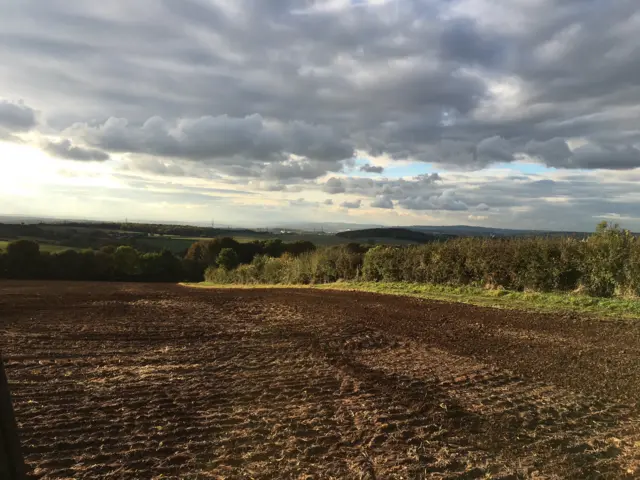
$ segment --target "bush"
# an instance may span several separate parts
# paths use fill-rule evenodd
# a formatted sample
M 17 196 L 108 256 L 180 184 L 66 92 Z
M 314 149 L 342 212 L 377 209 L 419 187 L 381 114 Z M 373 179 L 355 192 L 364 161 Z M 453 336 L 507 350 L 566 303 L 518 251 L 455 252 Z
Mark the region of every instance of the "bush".
M 216 261 L 217 265 L 222 268 L 226 270 L 232 270 L 240 264 L 238 255 L 234 249 L 230 248 L 223 248 L 218 255 Z
M 7 253 L 0 254 L 0 278 L 45 279 L 78 280 L 116 280 L 139 281 L 159 281 L 174 282 L 187 280 L 192 281 L 201 281 L 203 270 L 188 261 L 184 261 L 176 257 L 170 252 L 165 250 L 159 253 L 141 254 L 130 246 L 121 246 L 115 249 L 88 250 L 82 251 L 68 250 L 52 254 L 40 252 L 38 243 L 21 240 L 9 244 Z
M 130 246 L 83 252 L 70 251 L 54 254 L 40 253 L 38 243 L 23 240 L 10 243 L 6 253 L 0 253 L 0 276 L 7 278 L 40 278 L 98 280 L 193 281 L 205 280 L 216 283 L 313 284 L 349 280 L 443 284 L 461 287 L 470 286 L 494 289 L 543 292 L 576 290 L 601 297 L 640 295 L 640 239 L 614 225 L 602 223 L 594 234 L 584 239 L 570 238 L 460 238 L 417 246 L 366 246 L 351 244 L 317 249 L 307 241 L 287 244 L 280 241 L 254 242 L 241 244 L 230 238 L 224 238 L 194 243 L 182 261 L 167 251 L 142 255 Z
M 600 224 L 595 234 L 585 239 L 549 237 L 525 238 L 461 238 L 409 247 L 388 246 L 364 247 L 357 244 L 322 248 L 296 256 L 285 254 L 279 258 L 262 255 L 256 256 L 248 267 L 235 275 L 209 274 L 227 282 L 289 284 L 327 283 L 342 280 L 357 280 L 393 282 L 408 282 L 481 287 L 493 289 L 542 292 L 579 290 L 597 296 L 640 296 L 640 240 L 630 233 L 610 224 Z

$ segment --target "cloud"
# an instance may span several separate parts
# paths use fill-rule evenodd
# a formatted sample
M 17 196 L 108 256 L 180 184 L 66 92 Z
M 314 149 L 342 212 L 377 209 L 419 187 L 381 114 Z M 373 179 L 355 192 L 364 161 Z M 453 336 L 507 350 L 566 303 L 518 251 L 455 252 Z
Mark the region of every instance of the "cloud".
M 289 181 L 290 180 L 310 180 L 318 178 L 325 175 L 330 172 L 337 172 L 342 170 L 343 166 L 342 162 L 325 162 L 302 159 L 304 160 L 285 161 L 277 163 L 271 163 L 258 170 L 256 175 L 269 180 Z
M 319 205 L 318 202 L 313 202 L 306 200 L 303 198 L 299 198 L 297 199 L 288 201 L 289 205 L 295 207 L 316 207 Z
M 548 2 L 494 3 L 474 0 L 389 2 L 370 8 L 330 8 L 302 16 L 298 2 L 238 0 L 232 4 L 186 0 L 180 3 L 143 1 L 130 4 L 119 2 L 111 9 L 100 9 L 88 4 L 21 2 L 3 12 L 3 47 L 0 56 L 0 87 L 30 99 L 37 98 L 49 126 L 60 133 L 75 124 L 73 140 L 110 153 L 142 153 L 219 164 L 287 161 L 289 153 L 317 161 L 338 162 L 351 157 L 355 148 L 372 154 L 426 162 L 453 169 L 481 169 L 493 163 L 512 161 L 530 143 L 581 138 L 615 154 L 611 162 L 582 159 L 586 166 L 595 164 L 604 168 L 627 168 L 640 141 L 637 101 L 640 86 L 634 65 L 640 64 L 640 54 L 636 48 L 637 9 L 633 2 L 618 2 L 605 8 L 601 2 L 556 4 Z M 4 101 L 0 106 L 0 121 L 25 129 L 35 126 L 32 110 Z
M 576 169 L 598 169 L 627 170 L 640 167 L 640 148 L 628 145 L 604 145 L 596 143 L 588 143 L 572 150 L 568 146 L 567 142 L 559 138 L 555 138 L 545 142 L 530 141 L 525 147 L 526 153 L 542 160 L 546 165 L 557 168 Z
M 355 201 L 346 201 L 341 203 L 340 205 L 342 208 L 349 209 L 358 209 L 362 206 L 362 201 L 359 199 Z
M 333 200 L 331 199 L 326 199 L 323 203 L 326 205 L 330 206 L 334 204 Z
M 420 195 L 407 197 L 399 201 L 399 204 L 404 208 L 410 210 L 430 210 L 453 211 L 465 211 L 469 209 L 468 205 L 459 199 L 458 199 L 455 191 L 451 190 L 446 190 L 438 195 L 426 196 Z
M 376 166 L 368 164 L 367 164 L 360 167 L 360 171 L 368 173 L 375 173 L 380 174 L 384 172 L 384 167 L 380 166 Z
M 105 161 L 110 159 L 109 154 L 100 150 L 90 148 L 86 148 L 73 145 L 70 140 L 66 139 L 58 141 L 46 141 L 43 145 L 43 150 L 53 156 L 59 158 L 78 161 Z
M 331 194 L 347 193 L 357 195 L 372 197 L 383 195 L 395 200 L 399 200 L 410 195 L 421 195 L 426 193 L 439 191 L 442 187 L 438 186 L 442 179 L 438 173 L 417 175 L 410 179 L 376 179 L 356 177 L 339 178 L 333 177 L 329 178 L 321 187 L 324 192 Z
M 29 131 L 37 125 L 36 114 L 34 110 L 26 105 L 22 102 L 11 102 L 7 100 L 0 100 L 0 129 L 9 132 L 16 133 Z
M 393 202 L 389 197 L 382 195 L 380 195 L 371 203 L 371 207 L 375 208 L 388 209 L 393 209 L 394 207 Z
M 131 124 L 127 119 L 111 117 L 102 124 L 92 125 L 85 123 L 77 123 L 64 131 L 70 136 L 81 139 L 91 145 L 108 151 L 124 153 L 140 153 L 165 157 L 226 163 L 231 161 L 235 164 L 238 160 L 271 162 L 286 160 L 290 154 L 311 158 L 316 161 L 334 162 L 352 158 L 354 151 L 350 146 L 335 135 L 330 127 L 309 125 L 296 121 L 284 124 L 265 121 L 259 114 L 236 118 L 225 115 L 215 117 L 210 116 L 181 119 L 171 122 L 157 116 L 148 119 L 139 125 Z
M 151 176 L 167 175 L 185 186 L 196 181 L 246 185 L 270 199 L 294 192 L 319 191 L 362 199 L 363 205 L 390 203 L 410 217 L 464 221 L 470 213 L 485 212 L 491 222 L 559 225 L 589 224 L 592 215 L 619 214 L 626 218 L 640 205 L 636 192 L 640 162 L 640 52 L 637 41 L 640 24 L 637 2 L 565 1 L 414 0 L 382 3 L 374 8 L 345 8 L 348 2 L 319 1 L 309 13 L 295 0 L 239 0 L 232 2 L 202 0 L 110 2 L 108 7 L 89 2 L 23 0 L 4 7 L 0 21 L 0 90 L 9 100 L 0 100 L 0 139 L 38 143 L 38 148 L 80 161 L 118 158 L 103 168 L 124 168 Z M 538 176 L 517 172 L 496 174 L 491 166 L 522 160 L 542 163 Z M 352 168 L 369 173 L 384 173 L 403 178 L 357 177 Z M 355 168 L 356 150 L 359 157 L 384 160 Z M 408 177 L 427 168 L 442 172 L 437 176 Z M 40 144 L 40 137 L 64 139 Z M 392 214 L 381 209 L 375 215 Z
M 154 157 L 142 156 L 136 156 L 130 160 L 125 169 L 137 170 L 137 171 L 149 173 L 156 175 L 162 175 L 182 177 L 186 175 L 185 169 L 178 165 L 172 162 L 163 161 Z
M 322 190 L 327 193 L 332 194 L 344 193 L 347 190 L 341 179 L 334 177 L 329 178 L 323 185 Z
M 493 136 L 482 140 L 476 145 L 476 153 L 479 158 L 481 163 L 489 164 L 493 162 L 511 162 L 514 158 L 514 153 L 513 148 L 508 141 L 501 137 L 497 136 Z
M 588 144 L 574 149 L 569 168 L 598 169 L 618 169 L 622 170 L 640 167 L 640 149 L 633 146 L 625 145 L 608 145 Z
M 546 141 L 530 141 L 525 145 L 524 152 L 530 155 L 538 158 L 548 165 L 553 166 L 563 165 L 567 164 L 572 154 L 570 149 L 565 140 L 557 137 Z

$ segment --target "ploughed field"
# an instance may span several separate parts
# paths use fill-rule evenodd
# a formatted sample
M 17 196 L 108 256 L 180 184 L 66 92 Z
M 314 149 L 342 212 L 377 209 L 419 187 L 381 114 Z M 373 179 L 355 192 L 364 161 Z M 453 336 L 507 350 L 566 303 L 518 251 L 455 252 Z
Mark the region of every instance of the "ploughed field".
M 209 290 L 167 285 L 41 282 L 0 282 L 0 347 L 5 357 L 25 457 L 36 479 L 184 479 L 591 478 L 640 478 L 640 323 L 525 313 L 370 294 L 309 290 Z

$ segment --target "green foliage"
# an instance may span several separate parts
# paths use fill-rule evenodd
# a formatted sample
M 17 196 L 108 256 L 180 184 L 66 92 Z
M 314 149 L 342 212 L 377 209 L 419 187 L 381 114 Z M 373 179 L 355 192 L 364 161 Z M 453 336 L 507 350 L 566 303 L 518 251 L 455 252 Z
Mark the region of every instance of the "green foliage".
M 278 258 L 285 254 L 296 256 L 315 250 L 315 245 L 307 241 L 299 241 L 291 243 L 285 243 L 279 239 L 275 239 L 263 241 L 258 240 L 245 243 L 241 243 L 230 237 L 223 237 L 210 240 L 199 241 L 191 245 L 185 257 L 187 259 L 195 262 L 205 267 L 218 265 L 218 257 L 223 249 L 231 249 L 236 253 L 239 263 L 244 264 L 249 264 L 256 256 L 263 255 Z
M 314 284 L 330 283 L 338 281 L 399 282 L 481 288 L 495 291 L 538 292 L 581 292 L 600 297 L 640 296 L 640 239 L 628 232 L 606 222 L 598 225 L 596 233 L 585 239 L 569 237 L 507 238 L 461 238 L 415 246 L 389 246 L 363 247 L 357 244 L 323 248 L 297 256 L 283 255 L 280 259 L 257 255 L 251 264 L 223 276 L 214 268 L 209 269 L 206 277 L 208 281 L 225 283 Z
M 320 249 L 295 256 L 289 253 L 277 258 L 266 255 L 257 255 L 249 265 L 243 265 L 233 271 L 223 268 L 209 267 L 205 273 L 206 281 L 217 283 L 240 283 L 244 284 L 259 283 L 282 284 L 303 284 L 336 282 L 341 279 L 350 279 L 359 278 L 364 254 L 360 251 L 354 251 L 347 246 L 336 246 Z
M 0 253 L 0 278 L 43 279 L 82 280 L 171 281 L 201 281 L 203 270 L 196 266 L 192 262 L 175 257 L 171 252 L 165 251 L 159 253 L 143 254 L 128 246 L 121 246 L 116 249 L 106 248 L 99 251 L 89 250 L 82 251 L 70 250 L 55 253 L 41 252 L 37 243 L 23 240 L 8 244 L 7 253 Z
M 40 249 L 38 243 L 28 240 L 18 240 L 7 244 L 6 262 L 5 260 L 7 273 L 14 278 L 30 278 L 40 270 L 41 266 Z
M 228 270 L 232 270 L 239 265 L 239 259 L 238 255 L 234 249 L 230 248 L 223 248 L 218 255 L 216 262 L 219 267 Z
M 609 297 L 614 295 L 637 294 L 636 288 L 637 277 L 626 277 L 630 272 L 633 276 L 633 268 L 629 268 L 629 263 L 637 249 L 638 240 L 627 231 L 621 230 L 618 225 L 602 222 L 597 226 L 596 234 L 589 237 L 585 243 L 588 254 L 584 258 L 582 264 L 583 275 L 582 280 L 582 285 L 589 294 L 604 297 Z
M 114 260 L 117 271 L 129 276 L 139 273 L 139 256 L 136 250 L 129 246 L 119 246 L 115 251 L 114 256 Z

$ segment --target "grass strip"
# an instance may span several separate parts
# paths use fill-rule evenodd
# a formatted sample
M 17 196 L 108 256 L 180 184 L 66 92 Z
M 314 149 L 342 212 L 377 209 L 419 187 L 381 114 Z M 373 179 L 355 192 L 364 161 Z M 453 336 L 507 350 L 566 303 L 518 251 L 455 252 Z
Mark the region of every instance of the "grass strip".
M 550 313 L 579 313 L 594 317 L 610 319 L 623 318 L 640 319 L 640 299 L 602 298 L 570 293 L 555 293 L 521 292 L 502 290 L 492 290 L 474 287 L 457 287 L 441 285 L 407 283 L 373 282 L 341 282 L 313 285 L 215 284 L 203 282 L 181 284 L 189 287 L 226 289 L 231 288 L 293 288 L 366 292 L 397 295 L 433 300 L 462 303 L 486 307 Z

